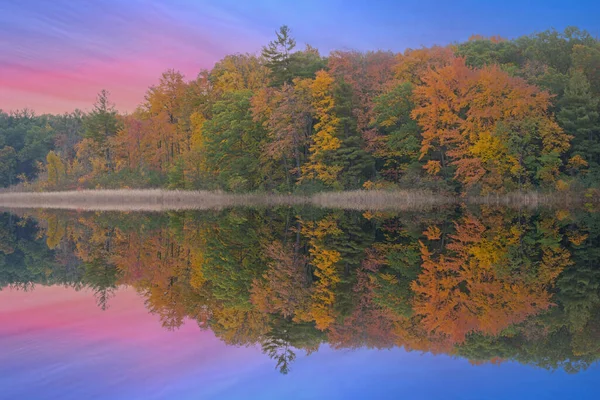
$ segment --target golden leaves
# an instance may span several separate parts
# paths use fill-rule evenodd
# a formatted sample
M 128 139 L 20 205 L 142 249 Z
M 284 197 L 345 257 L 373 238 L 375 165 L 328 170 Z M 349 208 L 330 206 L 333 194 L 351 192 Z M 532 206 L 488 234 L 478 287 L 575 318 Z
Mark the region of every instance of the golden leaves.
M 318 122 L 314 125 L 315 132 L 312 138 L 313 142 L 310 147 L 310 153 L 309 162 L 302 168 L 303 174 L 301 179 L 318 179 L 328 185 L 334 185 L 343 167 L 330 165 L 324 161 L 325 153 L 337 150 L 341 145 L 341 141 L 336 135 L 340 121 L 334 112 L 333 84 L 334 80 L 326 71 L 321 70 L 317 73 L 315 78 L 310 87 L 312 95 L 312 103 Z
M 427 238 L 429 240 L 439 240 L 441 237 L 441 230 L 436 226 L 429 226 L 426 231 L 422 232 Z
M 440 173 L 441 169 L 441 164 L 439 161 L 435 160 L 429 160 L 423 167 L 427 172 L 428 174 L 432 175 L 436 175 Z

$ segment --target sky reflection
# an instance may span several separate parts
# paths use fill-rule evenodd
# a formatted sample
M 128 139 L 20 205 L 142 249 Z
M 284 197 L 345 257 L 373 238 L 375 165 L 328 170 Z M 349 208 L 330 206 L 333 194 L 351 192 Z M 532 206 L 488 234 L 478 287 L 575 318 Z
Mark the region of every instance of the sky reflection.
M 192 321 L 175 331 L 164 330 L 155 316 L 148 314 L 140 297 L 131 289 L 120 289 L 106 312 L 98 308 L 91 292 L 85 290 L 77 292 L 69 288 L 40 286 L 29 292 L 4 289 L 0 294 L 0 398 L 80 399 L 85 398 L 116 399 L 236 399 L 240 398 L 273 399 L 362 399 L 367 398 L 394 399 L 400 396 L 413 399 L 444 398 L 468 399 L 533 398 L 540 399 L 561 398 L 596 399 L 598 365 L 573 375 L 558 371 L 554 373 L 512 362 L 499 365 L 472 366 L 465 360 L 442 355 L 408 353 L 400 349 L 378 351 L 363 349 L 355 351 L 334 351 L 326 346 L 309 356 L 300 354 L 289 375 L 281 375 L 260 349 L 228 346 L 220 341 L 209 331 L 202 331 Z

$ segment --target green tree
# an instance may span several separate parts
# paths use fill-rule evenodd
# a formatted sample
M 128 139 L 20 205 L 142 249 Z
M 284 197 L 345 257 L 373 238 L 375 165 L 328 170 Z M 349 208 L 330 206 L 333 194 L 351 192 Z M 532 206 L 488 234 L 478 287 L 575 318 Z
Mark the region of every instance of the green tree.
M 326 62 L 324 58 L 320 56 L 319 51 L 315 48 L 307 44 L 305 50 L 295 52 L 290 55 L 289 67 L 292 78 L 314 78 L 317 72 L 325 68 L 326 66 Z
M 206 157 L 206 163 L 209 169 L 216 178 L 222 188 L 233 191 L 241 191 L 254 190 L 260 187 L 262 182 L 260 163 L 262 147 L 266 138 L 266 134 L 261 124 L 253 120 L 250 101 L 253 93 L 249 90 L 243 90 L 226 93 L 221 100 L 216 102 L 212 109 L 213 118 L 207 121 L 203 126 L 203 134 L 205 138 L 204 150 Z
M 590 84 L 581 71 L 573 70 L 571 74 L 565 93 L 560 103 L 561 108 L 557 115 L 558 120 L 565 132 L 573 136 L 571 156 L 581 156 L 588 164 L 593 178 L 597 179 L 600 173 L 600 122 L 598 110 L 599 101 L 593 97 L 590 91 Z
M 16 170 L 17 164 L 17 155 L 14 148 L 8 146 L 4 146 L 0 151 L 0 186 L 9 186 L 15 183 Z
M 284 24 L 276 33 L 276 40 L 272 41 L 266 46 L 263 47 L 262 54 L 266 61 L 266 65 L 270 68 L 272 77 L 272 86 L 278 86 L 286 82 L 290 83 L 293 76 L 290 68 L 292 61 L 291 57 L 292 51 L 296 45 L 296 41 L 290 36 L 291 32 L 290 28 Z
M 99 153 L 104 155 L 106 164 L 109 169 L 112 169 L 111 149 L 108 143 L 109 139 L 115 136 L 118 130 L 117 112 L 114 106 L 109 99 L 109 92 L 103 89 L 98 95 L 92 111 L 84 120 L 85 137 L 92 140 L 97 145 Z
M 458 45 L 456 49 L 456 54 L 465 58 L 466 64 L 470 66 L 479 68 L 491 64 L 498 64 L 507 66 L 516 66 L 522 64 L 522 58 L 516 45 L 514 42 L 505 40 L 498 38 L 486 38 L 478 36 L 474 36 L 467 41 Z
M 413 86 L 409 81 L 395 86 L 389 91 L 379 96 L 375 100 L 374 114 L 375 114 L 374 122 L 378 135 L 378 140 L 374 153 L 378 160 L 378 168 L 387 179 L 397 182 L 405 175 L 411 165 L 418 161 L 421 140 L 419 127 L 410 115 L 415 106 L 412 95 Z

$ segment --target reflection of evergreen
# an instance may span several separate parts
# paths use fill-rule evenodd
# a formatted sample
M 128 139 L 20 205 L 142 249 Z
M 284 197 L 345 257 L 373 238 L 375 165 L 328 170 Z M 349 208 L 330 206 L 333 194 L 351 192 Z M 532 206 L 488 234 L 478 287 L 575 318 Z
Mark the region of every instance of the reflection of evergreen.
M 356 271 L 365 255 L 365 250 L 374 242 L 374 226 L 359 214 L 354 212 L 340 212 L 336 219 L 338 227 L 342 230 L 342 234 L 331 237 L 330 248 L 339 251 L 341 255 L 340 267 L 342 270 L 341 275 L 341 281 L 336 292 L 336 310 L 343 316 L 349 314 L 355 305 L 356 299 L 352 289 L 356 283 Z
M 253 211 L 241 212 L 237 210 L 233 210 L 220 217 L 212 229 L 211 235 L 207 237 L 206 251 L 204 255 L 207 264 L 211 266 L 204 271 L 206 278 L 211 282 L 215 298 L 223 302 L 228 306 L 246 308 L 250 307 L 249 293 L 253 279 L 258 277 L 264 265 L 261 249 L 260 215 Z
M 572 256 L 573 264 L 562 273 L 557 282 L 558 293 L 556 297 L 564 313 L 564 318 L 569 324 L 571 331 L 581 331 L 592 318 L 594 312 L 600 307 L 600 214 L 586 214 L 579 225 L 575 224 L 571 227 L 574 231 L 573 235 L 588 235 L 582 243 L 570 243 Z
M 291 364 L 296 358 L 295 349 L 304 349 L 310 352 L 317 349 L 324 338 L 323 333 L 315 328 L 314 324 L 302 323 L 294 323 L 286 319 L 276 318 L 271 324 L 269 333 L 261 339 L 261 346 L 263 353 L 267 354 L 270 358 L 276 361 L 276 367 L 281 373 L 286 374 L 289 372 Z
M 102 310 L 106 310 L 108 307 L 108 302 L 110 298 L 114 297 L 116 288 L 117 288 L 116 284 L 118 276 L 117 271 L 114 267 L 109 265 L 101 260 L 94 260 L 94 262 L 84 263 L 84 267 L 85 273 L 83 279 L 86 286 L 92 289 L 98 305 Z

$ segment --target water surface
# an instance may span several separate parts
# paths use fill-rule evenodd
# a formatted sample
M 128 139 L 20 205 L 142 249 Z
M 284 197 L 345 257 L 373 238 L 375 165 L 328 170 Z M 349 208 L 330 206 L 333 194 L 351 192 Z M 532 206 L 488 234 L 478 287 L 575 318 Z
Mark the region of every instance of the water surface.
M 309 208 L 235 208 L 216 211 L 174 211 L 166 213 L 79 212 L 38 210 L 0 216 L 0 398 L 278 399 L 449 398 L 467 399 L 526 398 L 598 398 L 600 345 L 600 215 L 590 210 L 474 208 L 451 206 L 426 212 L 363 212 Z

